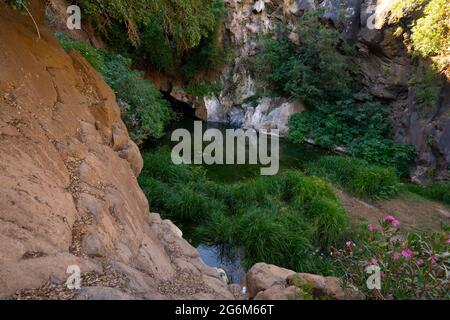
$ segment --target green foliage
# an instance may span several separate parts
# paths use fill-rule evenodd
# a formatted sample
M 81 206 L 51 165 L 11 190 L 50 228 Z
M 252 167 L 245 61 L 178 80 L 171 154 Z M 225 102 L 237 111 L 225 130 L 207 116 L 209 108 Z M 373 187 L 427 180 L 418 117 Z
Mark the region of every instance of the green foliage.
M 212 83 L 213 82 L 202 82 L 200 83 L 193 83 L 188 85 L 185 89 L 186 93 L 190 94 L 196 97 L 205 97 L 213 95 L 217 96 L 219 95 L 221 90 L 221 86 L 220 83 L 216 82 Z
M 446 0 L 401 0 L 394 5 L 392 11 L 394 17 L 402 18 L 414 15 L 419 16 L 412 28 L 411 40 L 414 48 L 413 55 L 427 58 L 432 58 L 434 63 L 440 71 L 447 72 L 450 65 L 449 49 L 450 47 L 450 26 L 448 22 L 450 18 L 450 3 Z
M 335 251 L 333 255 L 340 264 L 345 281 L 356 285 L 370 299 L 405 299 L 409 300 L 436 299 L 450 299 L 450 292 L 448 288 L 450 261 L 449 255 L 450 243 L 450 227 L 443 225 L 440 231 L 429 233 L 415 231 L 399 237 L 398 225 L 401 223 L 389 214 L 380 222 L 380 226 L 369 225 L 370 231 L 354 242 L 348 241 L 343 248 Z M 381 283 L 381 289 L 370 290 L 367 286 L 367 274 L 364 270 L 370 265 L 374 265 L 380 268 Z
M 140 184 L 150 202 L 151 207 L 161 213 L 163 217 L 169 217 L 179 223 L 194 223 L 197 236 L 204 243 L 227 244 L 244 249 L 246 266 L 250 266 L 257 262 L 264 261 L 301 271 L 318 272 L 329 274 L 333 273 L 332 263 L 327 255 L 321 255 L 322 250 L 343 239 L 348 225 L 348 218 L 339 201 L 329 184 L 318 178 L 305 176 L 297 171 L 288 171 L 278 176 L 256 178 L 233 184 L 219 184 L 206 179 L 204 169 L 194 166 L 174 165 L 170 160 L 169 150 L 164 149 L 143 153 L 145 168 L 139 178 Z
M 140 146 L 145 140 L 159 138 L 164 134 L 164 127 L 172 117 L 172 113 L 169 103 L 163 99 L 162 95 L 154 86 L 151 82 L 143 78 L 143 73 L 132 69 L 132 64 L 131 60 L 120 55 L 96 49 L 84 43 L 67 39 L 63 34 L 57 34 L 62 46 L 65 50 L 74 49 L 80 52 L 92 65 L 96 70 L 100 72 L 107 83 L 111 86 L 115 93 L 122 112 L 122 117 L 130 133 L 131 138 Z
M 18 10 L 22 10 L 21 11 L 25 9 L 25 5 L 26 5 L 28 1 L 26 0 L 5 0 L 6 3 L 12 7 Z
M 380 138 L 361 138 L 355 140 L 350 146 L 351 154 L 356 157 L 364 159 L 370 163 L 384 166 L 394 168 L 399 176 L 407 176 L 408 172 L 408 167 L 415 157 L 415 149 L 412 145 L 395 143 L 392 140 Z
M 297 28 L 301 45 L 296 45 L 289 39 L 286 29 L 278 30 L 275 39 L 272 34 L 265 38 L 256 62 L 256 70 L 263 75 L 264 81 L 275 94 L 293 97 L 304 102 L 308 108 L 304 112 L 293 115 L 289 120 L 290 139 L 297 143 L 302 143 L 310 137 L 318 145 L 326 148 L 347 147 L 352 155 L 361 157 L 372 163 L 393 166 L 402 174 L 406 174 L 413 155 L 411 147 L 395 144 L 385 138 L 389 132 L 386 108 L 366 94 L 359 93 L 352 80 L 352 75 L 356 70 L 352 60 L 354 49 L 346 43 L 340 43 L 338 32 L 322 24 L 319 18 L 320 12 L 309 12 L 302 17 Z
M 290 118 L 289 125 L 292 133 L 290 138 L 295 142 L 301 143 L 309 136 L 313 137 L 314 142 L 322 146 L 330 148 L 337 145 L 348 145 L 358 138 L 368 136 L 381 136 L 388 130 L 388 125 L 385 120 L 386 112 L 382 105 L 377 102 L 371 101 L 369 97 L 365 95 L 355 95 L 347 99 L 338 101 L 332 105 L 330 104 L 318 105 L 314 108 L 301 113 L 296 114 Z
M 68 39 L 64 34 L 57 32 L 56 36 L 64 50 L 69 51 L 71 48 L 81 53 L 92 66 L 99 72 L 103 72 L 104 66 L 104 54 L 99 50 L 85 43 Z
M 422 17 L 417 20 L 415 25 L 412 29 L 412 34 L 411 38 L 413 42 L 415 52 L 424 57 L 429 57 L 438 56 L 437 63 L 440 68 L 444 69 L 450 67 L 449 49 L 450 51 L 450 27 L 449 23 L 450 17 L 450 3 L 446 0 L 431 0 L 425 7 Z
M 163 99 L 162 95 L 151 82 L 143 78 L 143 72 L 138 71 L 131 69 L 131 60 L 117 54 L 105 54 L 104 58 L 105 62 L 103 74 L 107 82 L 114 90 L 122 108 L 123 116 L 124 121 L 129 129 L 132 139 L 139 145 L 151 138 L 160 138 L 164 133 L 164 127 L 172 117 L 172 113 L 169 103 Z
M 203 37 L 198 46 L 194 47 L 186 52 L 183 57 L 181 69 L 181 74 L 184 80 L 190 82 L 196 82 L 198 75 L 206 74 L 210 74 L 218 71 L 220 67 L 229 62 L 232 53 L 231 48 L 225 47 L 221 41 L 222 37 L 225 7 L 223 0 L 215 0 L 213 9 L 215 20 L 214 28 L 209 32 L 207 36 Z
M 352 81 L 349 66 L 349 59 L 339 52 L 339 33 L 334 29 L 325 27 L 319 20 L 320 11 L 314 12 L 310 11 L 304 14 L 300 20 L 297 29 L 301 44 L 297 47 L 288 37 L 288 31 L 279 25 L 275 39 L 272 34 L 267 36 L 263 39 L 261 50 L 256 59 L 256 71 L 261 74 L 267 85 L 275 92 L 287 96 L 291 96 L 304 102 L 309 106 L 323 105 L 348 96 L 351 92 Z
M 223 0 L 147 0 L 130 3 L 124 0 L 109 0 L 105 1 L 93 0 L 80 0 L 84 10 L 90 17 L 97 30 L 101 32 L 109 46 L 124 55 L 130 57 L 138 64 L 145 66 L 149 64 L 166 73 L 180 75 L 188 82 L 195 80 L 199 75 L 214 72 L 229 59 L 229 53 L 222 43 L 220 35 L 223 23 L 225 8 Z
M 103 21 L 105 26 L 113 20 L 123 25 L 131 41 L 136 45 L 140 40 L 140 27 L 150 23 L 155 16 L 163 15 L 162 26 L 166 37 L 174 39 L 177 47 L 182 48 L 190 48 L 198 45 L 202 37 L 207 35 L 208 32 L 213 29 L 215 21 L 214 10 L 215 0 L 181 0 L 177 1 L 153 0 L 131 1 L 119 0 L 79 0 L 84 12 L 98 21 Z
M 337 156 L 327 156 L 321 158 L 317 161 L 308 164 L 305 170 L 307 173 L 328 179 L 335 184 L 352 194 L 359 197 L 372 199 L 389 197 L 397 192 L 399 187 L 399 180 L 394 170 L 390 168 L 372 165 L 363 160 L 349 157 Z
M 406 190 L 420 195 L 428 199 L 442 202 L 450 205 L 450 182 L 441 181 L 443 182 L 433 182 L 423 185 L 404 184 L 404 187 Z

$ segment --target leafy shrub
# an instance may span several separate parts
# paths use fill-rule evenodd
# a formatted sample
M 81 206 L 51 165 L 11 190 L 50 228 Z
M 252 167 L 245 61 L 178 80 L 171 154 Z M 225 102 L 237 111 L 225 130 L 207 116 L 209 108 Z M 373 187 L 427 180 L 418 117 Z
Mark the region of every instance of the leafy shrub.
M 185 89 L 186 93 L 190 94 L 196 97 L 205 97 L 213 95 L 217 96 L 220 94 L 221 88 L 220 84 L 216 82 L 212 83 L 202 82 L 200 83 L 193 83 L 188 85 Z
M 164 73 L 179 75 L 189 82 L 196 79 L 201 74 L 214 72 L 220 66 L 227 61 L 229 55 L 220 38 L 223 23 L 225 8 L 223 0 L 181 0 L 177 1 L 151 0 L 130 3 L 124 0 L 109 0 L 105 1 L 93 0 L 81 0 L 80 4 L 85 12 L 90 18 L 97 30 L 103 34 L 105 42 L 123 55 L 132 58 L 135 63 L 144 66 L 152 65 Z
M 431 200 L 439 201 L 450 205 L 450 182 L 441 181 L 443 182 L 434 182 L 423 185 L 405 184 L 404 188 L 408 191 L 418 194 L 422 196 Z
M 339 34 L 335 29 L 324 27 L 319 18 L 321 11 L 311 11 L 305 13 L 300 19 L 297 30 L 301 42 L 301 46 L 296 46 L 288 37 L 289 31 L 279 25 L 275 39 L 271 33 L 264 38 L 258 55 L 257 55 L 255 67 L 258 74 L 262 75 L 264 81 L 275 93 L 293 97 L 302 101 L 312 107 L 318 104 L 322 105 L 347 96 L 351 93 L 352 80 L 349 67 L 350 63 L 348 58 L 339 52 Z
M 414 158 L 415 154 L 415 149 L 412 145 L 395 143 L 388 139 L 366 139 L 363 138 L 357 139 L 350 145 L 351 154 L 356 157 L 362 158 L 370 163 L 395 168 L 398 175 L 403 176 L 407 176 L 408 172 L 408 167 Z
M 104 26 L 113 21 L 122 24 L 124 29 L 131 41 L 135 44 L 139 43 L 140 39 L 140 27 L 144 26 L 161 13 L 164 13 L 164 18 L 161 22 L 166 37 L 174 39 L 177 47 L 192 47 L 196 46 L 204 35 L 215 26 L 214 11 L 213 11 L 216 0 L 187 0 L 175 1 L 153 0 L 131 1 L 121 0 L 80 0 L 79 2 L 86 14 L 98 21 L 102 21 Z
M 412 34 L 411 38 L 413 42 L 415 52 L 424 57 L 437 57 L 436 63 L 441 70 L 444 70 L 450 66 L 450 59 L 448 56 L 449 52 L 450 28 L 448 22 L 450 18 L 450 3 L 446 0 L 431 0 L 425 7 L 422 17 L 417 20 L 415 25 L 412 29 Z
M 208 34 L 202 38 L 198 45 L 190 49 L 183 55 L 181 68 L 180 68 L 183 79 L 189 83 L 198 83 L 198 76 L 203 74 L 210 75 L 220 70 L 220 68 L 230 60 L 232 51 L 230 47 L 226 47 L 221 40 L 222 38 L 221 34 L 223 31 L 224 16 L 225 8 L 223 0 L 215 0 L 214 5 L 212 9 L 214 14 L 215 20 L 214 26 Z
M 151 82 L 143 78 L 143 73 L 132 69 L 132 64 L 131 60 L 120 55 L 97 49 L 87 44 L 69 39 L 62 34 L 56 34 L 62 46 L 65 50 L 74 49 L 80 52 L 102 76 L 115 92 L 118 102 L 122 112 L 122 117 L 130 133 L 131 138 L 140 146 L 144 141 L 153 138 L 160 138 L 164 133 L 164 127 L 171 118 L 172 114 L 169 103 L 163 99 L 162 95 L 154 86 Z
M 315 162 L 307 164 L 306 172 L 321 177 L 326 178 L 355 196 L 372 199 L 377 198 L 389 197 L 398 191 L 399 185 L 399 180 L 393 168 L 370 165 L 367 161 L 354 158 L 338 156 L 327 156 L 321 158 Z
M 301 113 L 297 113 L 289 119 L 289 126 L 292 132 L 290 138 L 295 142 L 302 143 L 308 136 L 313 137 L 315 143 L 328 148 L 338 145 L 348 145 L 354 142 L 355 139 L 368 136 L 378 137 L 386 133 L 389 126 L 385 120 L 386 114 L 385 108 L 379 103 L 372 101 L 367 95 L 356 95 L 345 100 L 338 101 L 334 104 L 317 105 L 313 108 Z
M 205 171 L 201 167 L 172 164 L 168 148 L 143 153 L 145 167 L 138 180 L 153 209 L 181 224 L 195 223 L 195 237 L 204 243 L 219 244 L 226 244 L 242 248 L 245 253 L 245 262 L 248 267 L 259 261 L 276 264 L 301 271 L 332 273 L 332 265 L 328 256 L 319 254 L 331 245 L 343 240 L 348 226 L 348 217 L 328 183 L 316 177 L 308 177 L 296 171 L 287 171 L 277 176 L 256 178 L 233 184 L 219 184 L 205 179 Z
M 289 119 L 290 139 L 299 144 L 310 138 L 320 146 L 331 149 L 337 146 L 349 146 L 353 155 L 364 158 L 372 163 L 393 166 L 402 174 L 407 173 L 409 163 L 412 159 L 411 148 L 393 143 L 385 138 L 389 134 L 388 112 L 380 102 L 374 101 L 369 95 L 360 93 L 352 80 L 352 76 L 356 70 L 352 61 L 353 51 L 352 47 L 345 43 L 340 43 L 338 31 L 324 25 L 319 18 L 321 11 L 306 13 L 300 20 L 297 30 L 301 45 L 296 45 L 290 40 L 286 29 L 280 28 L 275 37 L 271 34 L 264 38 L 261 48 L 256 60 L 256 71 L 263 76 L 264 84 L 276 94 L 287 96 L 303 101 L 307 107 L 306 111 L 294 115 Z
M 172 117 L 172 113 L 169 103 L 163 99 L 162 95 L 151 82 L 143 78 L 143 72 L 131 69 L 131 60 L 120 55 L 106 53 L 104 56 L 104 65 L 103 74 L 106 81 L 114 90 L 122 108 L 122 116 L 130 132 L 132 139 L 139 145 L 151 138 L 160 138 L 164 133 L 164 127 Z
M 425 58 L 432 58 L 439 71 L 446 72 L 448 77 L 448 69 L 450 62 L 448 45 L 450 37 L 450 28 L 448 22 L 450 18 L 450 3 L 446 0 L 432 0 L 428 1 L 422 0 L 401 0 L 394 4 L 392 8 L 393 16 L 399 19 L 412 16 L 420 17 L 415 20 L 411 32 L 411 38 L 413 46 L 413 55 Z
M 335 250 L 333 256 L 337 258 L 346 280 L 358 286 L 370 299 L 450 299 L 450 291 L 448 291 L 450 259 L 449 251 L 450 247 L 450 230 L 449 226 L 443 226 L 441 231 L 432 233 L 412 232 L 400 237 L 398 230 L 399 221 L 389 214 L 380 223 L 379 228 L 369 224 L 369 231 L 356 242 L 348 241 L 342 249 Z M 381 279 L 381 289 L 368 290 L 366 282 L 368 276 L 365 270 L 370 264 L 380 267 Z

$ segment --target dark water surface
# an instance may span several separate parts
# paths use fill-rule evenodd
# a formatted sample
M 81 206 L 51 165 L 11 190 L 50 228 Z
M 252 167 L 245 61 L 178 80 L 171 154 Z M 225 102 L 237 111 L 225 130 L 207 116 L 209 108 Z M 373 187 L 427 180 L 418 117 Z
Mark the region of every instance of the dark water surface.
M 305 163 L 314 161 L 328 152 L 324 150 L 307 144 L 294 144 L 283 138 L 279 139 L 279 172 L 291 168 L 302 169 Z M 222 165 L 215 164 L 211 165 L 202 165 L 207 171 L 207 175 L 209 179 L 218 182 L 229 183 L 238 182 L 246 179 L 255 177 L 260 175 L 260 171 L 261 165 L 241 164 L 235 164 L 231 165 L 223 164 Z M 171 133 L 175 130 L 179 128 L 187 129 L 193 136 L 194 128 L 194 121 L 199 119 L 189 117 L 183 117 L 183 118 L 171 124 L 167 131 L 167 134 L 159 141 L 159 145 L 167 146 L 171 148 L 179 143 L 171 141 Z M 225 138 L 225 130 L 231 128 L 223 124 L 215 123 L 207 123 L 203 122 L 203 132 L 207 129 L 212 128 L 219 129 Z M 205 142 L 203 146 L 207 145 L 211 142 Z M 270 142 L 268 150 L 270 151 Z M 248 155 L 248 148 L 246 152 Z

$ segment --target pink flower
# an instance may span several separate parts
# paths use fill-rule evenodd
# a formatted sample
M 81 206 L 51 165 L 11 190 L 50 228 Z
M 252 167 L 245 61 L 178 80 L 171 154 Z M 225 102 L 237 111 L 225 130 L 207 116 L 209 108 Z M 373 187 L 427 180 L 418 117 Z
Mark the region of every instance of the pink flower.
M 423 264 L 425 262 L 421 259 L 417 259 L 416 262 L 417 265 L 419 266 Z
M 373 224 L 369 224 L 368 226 L 368 230 L 371 232 L 375 231 L 375 226 L 374 228 Z
M 392 227 L 397 227 L 400 223 L 395 217 L 391 215 L 387 215 L 384 219 L 384 222 L 390 222 Z
M 450 244 L 450 237 L 447 241 L 448 244 Z
M 346 241 L 345 243 L 346 247 L 351 248 L 351 247 L 355 247 L 356 245 L 351 241 Z
M 402 256 L 407 259 L 410 259 L 413 255 L 414 254 L 412 250 L 408 248 L 404 250 L 401 253 Z
M 430 260 L 433 265 L 434 265 L 436 264 L 438 260 L 438 256 L 434 255 L 431 255 Z
M 385 278 L 385 273 L 382 271 L 380 272 L 381 278 Z
M 372 258 L 370 261 L 370 264 L 373 265 L 377 265 L 377 259 L 376 258 Z
M 395 261 L 399 259 L 400 258 L 400 254 L 398 252 L 394 252 L 392 255 L 392 259 Z

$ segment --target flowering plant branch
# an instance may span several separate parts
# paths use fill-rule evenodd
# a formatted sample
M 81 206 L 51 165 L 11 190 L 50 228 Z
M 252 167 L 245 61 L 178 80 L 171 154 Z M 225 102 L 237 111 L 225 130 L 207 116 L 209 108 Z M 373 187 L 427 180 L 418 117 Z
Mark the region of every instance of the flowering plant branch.
M 376 226 L 369 224 L 366 233 L 357 242 L 347 241 L 343 248 L 333 250 L 333 254 L 337 259 L 345 273 L 344 279 L 358 286 L 369 298 L 378 299 L 450 299 L 450 281 L 449 277 L 450 261 L 450 227 L 442 225 L 440 231 L 430 233 L 419 231 L 401 234 L 399 230 L 400 223 L 393 215 L 388 215 Z M 380 267 L 381 289 L 368 289 L 366 282 L 368 276 L 364 270 L 371 264 Z

